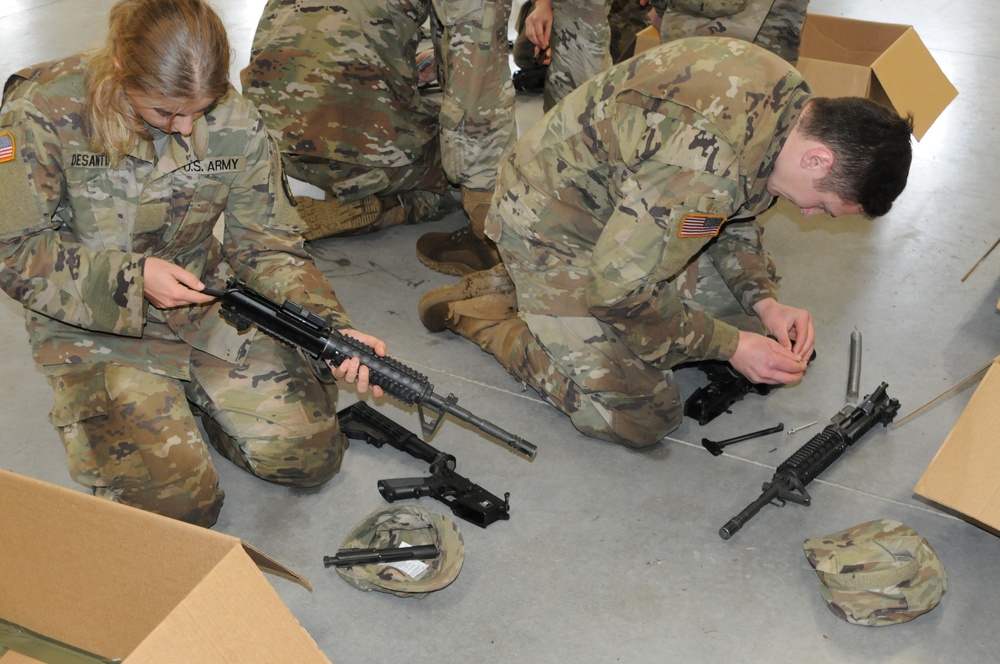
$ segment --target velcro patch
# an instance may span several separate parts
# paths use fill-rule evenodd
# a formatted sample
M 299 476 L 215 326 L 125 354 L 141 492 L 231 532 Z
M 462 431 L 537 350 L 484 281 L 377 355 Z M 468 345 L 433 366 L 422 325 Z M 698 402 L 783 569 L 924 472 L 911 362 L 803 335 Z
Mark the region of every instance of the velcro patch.
M 685 214 L 682 219 L 678 233 L 678 237 L 685 238 L 713 237 L 717 236 L 720 231 L 722 224 L 726 221 L 727 217 L 723 215 L 714 215 L 697 212 Z
M 0 133 L 0 163 L 8 162 L 14 160 L 16 154 L 16 148 L 14 138 L 10 132 Z

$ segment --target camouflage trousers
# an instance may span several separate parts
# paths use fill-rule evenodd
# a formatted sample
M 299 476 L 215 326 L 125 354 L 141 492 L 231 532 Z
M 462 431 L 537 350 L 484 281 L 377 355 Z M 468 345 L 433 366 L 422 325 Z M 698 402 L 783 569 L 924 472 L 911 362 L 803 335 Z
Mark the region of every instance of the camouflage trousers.
M 543 100 L 543 109 L 548 110 L 585 81 L 606 70 L 612 65 L 610 50 L 611 33 L 608 17 L 612 0 L 562 0 L 553 6 L 553 19 L 551 45 L 552 59 L 547 72 Z
M 324 483 L 339 470 L 347 443 L 341 435 L 336 417 L 337 388 L 317 380 L 305 359 L 294 350 L 258 334 L 242 369 L 199 351 L 193 351 L 190 380 L 180 380 L 121 365 L 97 364 L 49 367 L 44 368 L 54 391 L 54 407 L 49 418 L 63 439 L 71 479 L 112 500 L 206 527 L 216 523 L 225 494 L 219 487 L 218 474 L 195 417 L 197 410 L 211 442 L 222 454 L 248 472 L 269 482 L 303 488 Z
M 797 62 L 801 31 L 810 0 L 749 0 L 740 11 L 715 18 L 709 18 L 681 11 L 663 10 L 662 2 L 653 2 L 662 18 L 660 30 L 660 42 L 664 43 L 678 39 L 695 36 L 725 36 L 749 41 L 767 49 L 793 64 Z
M 508 30 L 511 8 L 511 0 L 422 0 L 432 5 L 431 27 L 442 95 L 439 119 L 442 162 L 449 179 L 453 184 L 475 191 L 492 191 L 496 181 L 496 170 L 501 158 L 513 145 L 517 136 L 514 112 L 515 91 L 512 84 L 509 63 Z
M 316 186 L 341 202 L 359 201 L 373 195 L 381 201 L 381 213 L 368 217 L 359 215 L 354 220 L 351 231 L 337 234 L 360 234 L 399 224 L 413 224 L 435 220 L 460 207 L 457 197 L 450 192 L 448 180 L 443 170 L 437 143 L 427 145 L 425 158 L 404 166 L 377 168 L 344 162 L 312 158 L 295 155 L 283 155 L 284 169 L 289 176 Z
M 411 163 L 396 167 L 374 167 L 338 161 L 314 158 L 302 155 L 283 155 L 283 165 L 288 176 L 310 183 L 342 201 L 355 201 L 372 195 L 381 198 L 395 197 L 408 192 L 418 191 L 441 196 L 447 189 L 449 184 L 441 163 L 438 143 L 430 143 L 421 158 Z
M 497 358 L 514 375 L 532 387 L 549 403 L 569 416 L 574 427 L 586 435 L 631 447 L 645 447 L 656 443 L 680 425 L 683 417 L 683 406 L 673 372 L 657 368 L 645 362 L 623 344 L 611 326 L 593 317 L 554 316 L 521 312 L 513 324 L 523 328 L 511 331 L 520 338 Z M 758 318 L 746 314 L 708 257 L 704 253 L 671 283 L 687 307 L 707 312 L 741 329 L 763 332 Z M 517 270 L 505 251 L 504 260 L 516 286 Z

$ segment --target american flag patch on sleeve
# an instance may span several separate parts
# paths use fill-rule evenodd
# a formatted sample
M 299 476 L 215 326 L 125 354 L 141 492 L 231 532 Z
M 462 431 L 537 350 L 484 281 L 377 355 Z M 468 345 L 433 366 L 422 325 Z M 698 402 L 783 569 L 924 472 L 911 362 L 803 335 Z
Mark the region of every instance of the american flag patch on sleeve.
M 13 136 L 8 132 L 0 133 L 0 163 L 2 163 L 13 160 L 15 156 L 15 146 Z
M 682 218 L 678 236 L 682 238 L 711 237 L 717 236 L 723 223 L 727 218 L 722 215 L 713 215 L 701 213 L 688 213 Z

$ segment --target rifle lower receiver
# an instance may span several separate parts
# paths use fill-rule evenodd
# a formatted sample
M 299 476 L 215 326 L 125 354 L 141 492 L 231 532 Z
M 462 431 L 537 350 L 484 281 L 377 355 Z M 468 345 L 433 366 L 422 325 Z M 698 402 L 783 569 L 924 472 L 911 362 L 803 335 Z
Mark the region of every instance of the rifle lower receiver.
M 430 476 L 419 478 L 385 479 L 378 481 L 378 490 L 388 503 L 427 496 L 434 498 L 448 505 L 456 516 L 484 528 L 498 520 L 509 520 L 509 492 L 503 500 L 455 472 L 456 461 L 453 456 L 439 451 L 409 431 L 362 402 L 358 402 L 341 410 L 338 415 L 341 432 L 350 439 L 361 440 L 378 448 L 387 444 L 430 464 Z

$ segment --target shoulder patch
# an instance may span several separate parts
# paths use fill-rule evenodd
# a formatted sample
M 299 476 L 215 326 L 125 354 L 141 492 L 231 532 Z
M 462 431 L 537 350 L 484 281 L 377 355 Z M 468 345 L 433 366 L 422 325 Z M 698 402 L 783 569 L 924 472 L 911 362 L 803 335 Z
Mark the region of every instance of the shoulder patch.
M 14 139 L 12 135 L 8 130 L 4 132 L 0 133 L 0 163 L 8 162 L 14 160 L 16 153 L 16 148 Z
M 727 217 L 723 215 L 714 215 L 697 212 L 685 214 L 682 219 L 678 233 L 678 237 L 683 238 L 715 237 L 719 234 L 722 224 L 726 221 Z

